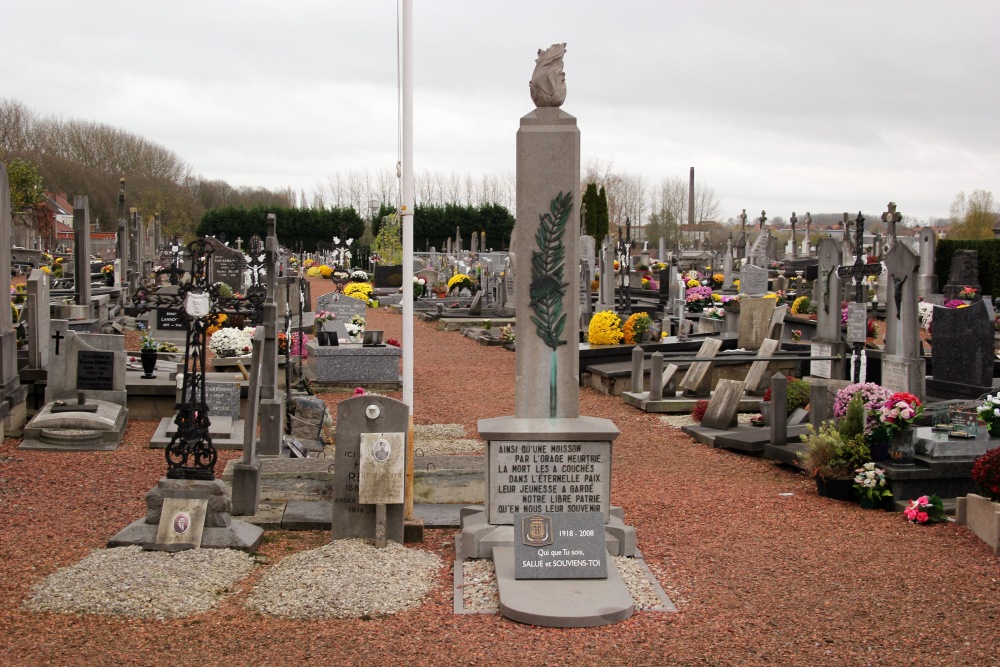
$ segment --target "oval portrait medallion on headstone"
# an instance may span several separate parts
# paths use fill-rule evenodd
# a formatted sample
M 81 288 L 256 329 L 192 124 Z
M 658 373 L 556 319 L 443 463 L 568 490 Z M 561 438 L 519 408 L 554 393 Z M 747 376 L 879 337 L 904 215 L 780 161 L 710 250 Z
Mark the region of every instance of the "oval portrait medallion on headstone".
M 552 532 L 552 521 L 551 517 L 540 515 L 532 515 L 530 516 L 522 517 L 522 543 L 527 546 L 538 547 L 549 545 L 553 543 Z
M 380 438 L 373 444 L 373 457 L 378 462 L 384 462 L 389 458 L 392 449 L 390 443 L 385 438 Z
M 180 535 L 184 534 L 190 527 L 191 523 L 191 519 L 188 513 L 184 512 L 180 512 L 174 516 L 173 527 L 175 532 Z

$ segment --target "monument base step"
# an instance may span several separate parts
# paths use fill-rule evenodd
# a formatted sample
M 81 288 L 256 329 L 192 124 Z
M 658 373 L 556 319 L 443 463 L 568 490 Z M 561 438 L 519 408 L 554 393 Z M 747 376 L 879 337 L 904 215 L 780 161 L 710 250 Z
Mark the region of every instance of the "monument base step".
M 649 400 L 649 392 L 636 392 L 626 391 L 621 394 L 624 403 L 650 413 L 682 414 L 691 412 L 699 400 L 710 400 L 711 396 L 690 397 L 684 396 L 665 397 L 659 400 Z M 759 412 L 760 397 L 742 397 L 737 406 L 737 412 Z
M 215 417 L 210 420 L 209 434 L 216 449 L 231 450 L 242 450 L 245 431 L 245 423 L 242 419 L 233 421 L 231 417 Z M 149 448 L 165 448 L 171 441 L 173 435 L 177 433 L 177 426 L 173 417 L 163 417 L 160 422 L 149 443 Z
M 249 523 L 233 519 L 229 526 L 221 527 L 204 526 L 201 548 L 229 548 L 254 553 L 263 539 L 263 528 Z M 130 546 L 139 546 L 156 542 L 158 525 L 147 523 L 145 519 L 138 519 L 127 526 L 108 541 L 107 547 Z
M 763 454 L 767 445 L 772 443 L 770 428 L 741 425 L 728 430 L 714 429 L 699 425 L 689 425 L 681 427 L 682 431 L 701 443 L 716 448 L 730 449 L 755 454 Z M 803 425 L 789 425 L 787 429 L 786 442 L 780 444 L 790 444 L 801 443 L 800 435 L 807 433 L 807 428 Z
M 111 451 L 117 449 L 123 438 L 128 422 L 129 413 L 128 409 L 117 404 L 101 400 L 90 399 L 87 405 L 97 405 L 96 412 L 72 412 L 52 413 L 53 402 L 42 408 L 23 429 L 23 439 L 18 448 L 28 450 L 69 451 Z
M 628 619 L 634 612 L 634 602 L 613 561 L 609 559 L 607 565 L 608 577 L 604 579 L 514 579 L 514 547 L 495 547 L 493 557 L 499 594 L 501 615 L 518 622 L 540 626 L 569 628 L 602 626 Z

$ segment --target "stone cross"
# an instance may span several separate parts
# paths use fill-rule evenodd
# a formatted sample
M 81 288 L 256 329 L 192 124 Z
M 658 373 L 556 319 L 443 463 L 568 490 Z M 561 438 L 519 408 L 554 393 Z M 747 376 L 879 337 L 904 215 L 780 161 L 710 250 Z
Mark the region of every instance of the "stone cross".
M 805 237 L 803 241 L 802 248 L 803 255 L 807 256 L 811 255 L 811 245 L 810 241 L 812 220 L 810 212 L 807 212 L 805 217 L 806 231 Z
M 897 235 L 896 224 L 902 220 L 902 213 L 897 212 L 897 205 L 893 202 L 889 202 L 887 206 L 887 211 L 881 214 L 881 220 L 887 224 L 887 241 L 890 247 L 894 246 L 897 240 Z
M 761 215 L 759 219 L 759 229 L 763 229 L 765 225 L 767 220 L 766 211 L 762 209 L 761 214 Z
M 855 303 L 863 303 L 863 285 L 867 276 L 880 275 L 882 270 L 881 264 L 866 264 L 864 260 L 863 242 L 864 226 L 865 219 L 859 210 L 858 216 L 855 220 L 855 239 L 856 243 L 854 264 L 850 266 L 843 266 L 838 269 L 838 276 L 843 277 L 852 277 L 855 285 Z M 860 376 L 861 354 L 863 350 L 864 343 L 855 341 L 854 346 L 856 361 L 854 368 L 854 383 L 860 382 Z
M 796 224 L 798 220 L 794 210 L 790 218 L 791 234 L 792 256 L 795 257 L 797 256 L 796 238 Z
M 242 250 L 242 243 L 243 241 L 241 237 L 237 237 L 235 241 L 238 250 Z

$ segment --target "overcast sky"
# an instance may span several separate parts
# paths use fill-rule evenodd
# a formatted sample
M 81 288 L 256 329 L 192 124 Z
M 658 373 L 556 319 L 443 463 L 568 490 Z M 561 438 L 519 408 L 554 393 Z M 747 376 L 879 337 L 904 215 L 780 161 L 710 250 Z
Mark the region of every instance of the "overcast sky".
M 770 1 L 414 0 L 415 169 L 473 174 L 514 172 L 517 120 L 533 108 L 527 87 L 538 48 L 566 41 L 567 112 L 579 118 L 584 163 L 593 158 L 612 163 L 617 172 L 641 175 L 651 187 L 668 178 L 686 179 L 692 165 L 699 182 L 715 189 L 724 219 L 740 213 L 788 217 L 791 212 L 883 211 L 891 199 L 905 216 L 945 217 L 958 191 L 1000 190 L 1000 1 Z M 133 2 L 49 0 L 5 4 L 0 52 L 0 96 L 19 100 L 37 113 L 111 124 L 172 149 L 201 175 L 239 185 L 312 190 L 332 172 L 393 167 L 397 158 L 397 4 L 395 0 Z

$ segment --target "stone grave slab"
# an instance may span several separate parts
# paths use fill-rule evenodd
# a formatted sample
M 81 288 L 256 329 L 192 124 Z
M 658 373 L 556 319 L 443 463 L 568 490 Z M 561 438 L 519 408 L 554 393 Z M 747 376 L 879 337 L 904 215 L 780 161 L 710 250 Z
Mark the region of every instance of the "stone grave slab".
M 726 379 L 720 379 L 716 387 L 702 421 L 702 427 L 725 430 L 735 425 L 738 406 L 744 390 L 744 382 Z
M 692 363 L 684 377 L 679 384 L 680 389 L 695 395 L 706 395 L 710 392 L 706 385 L 710 378 L 712 363 L 711 359 L 715 357 L 721 347 L 722 341 L 717 338 L 706 338 L 695 357 L 699 359 L 706 359 L 706 361 L 698 361 Z
M 759 360 L 752 363 L 745 380 L 745 386 L 746 390 L 751 392 L 758 391 L 764 388 L 767 371 L 771 362 L 764 360 Z M 771 338 L 766 338 L 761 343 L 757 356 L 761 358 L 773 356 L 778 348 L 779 340 Z
M 745 298 L 740 300 L 740 309 L 738 343 L 738 347 L 747 350 L 757 350 L 765 338 L 769 337 L 771 320 L 771 316 L 775 308 L 776 300 L 767 298 Z
M 335 320 L 344 323 L 349 322 L 354 315 L 359 315 L 366 318 L 367 302 L 337 293 L 328 293 L 317 298 L 317 309 L 332 312 L 336 315 Z

